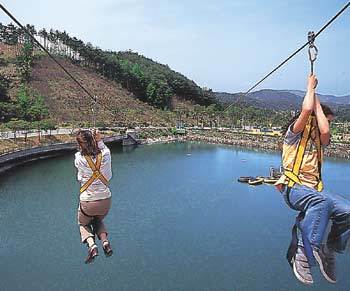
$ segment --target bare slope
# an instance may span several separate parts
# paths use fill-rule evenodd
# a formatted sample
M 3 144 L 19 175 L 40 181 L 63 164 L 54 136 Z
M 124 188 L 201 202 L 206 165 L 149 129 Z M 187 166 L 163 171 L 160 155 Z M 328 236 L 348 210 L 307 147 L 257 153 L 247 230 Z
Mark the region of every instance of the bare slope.
M 98 97 L 99 102 L 103 103 L 103 107 L 97 105 L 98 116 L 96 120 L 98 124 L 131 125 L 165 125 L 169 123 L 173 123 L 173 115 L 157 109 L 136 99 L 131 93 L 121 87 L 120 85 L 108 80 L 93 72 L 73 64 L 64 58 L 60 58 L 59 60 L 71 74 L 77 78 L 90 92 Z M 73 121 L 82 124 L 85 122 L 91 122 L 92 118 L 91 110 L 92 106 L 91 98 L 84 93 L 63 71 L 47 57 L 43 56 L 38 59 L 34 63 L 30 85 L 42 95 L 43 95 L 51 116 L 59 122 L 68 122 Z
M 9 98 L 14 99 L 17 93 L 20 82 L 16 69 L 15 62 L 16 57 L 20 49 L 20 45 L 8 45 L 0 43 L 0 57 L 1 61 L 0 68 L 0 75 L 5 76 L 10 80 L 10 86 L 8 92 Z

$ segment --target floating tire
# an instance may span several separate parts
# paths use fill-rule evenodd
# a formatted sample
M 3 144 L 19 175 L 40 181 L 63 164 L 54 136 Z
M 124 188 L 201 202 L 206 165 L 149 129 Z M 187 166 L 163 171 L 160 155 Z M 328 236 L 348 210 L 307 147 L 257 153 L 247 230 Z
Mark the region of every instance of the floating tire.
M 251 180 L 255 178 L 251 176 L 243 176 L 238 178 L 238 182 L 243 183 L 248 183 L 250 179 Z
M 272 177 L 268 177 L 264 179 L 264 183 L 271 184 L 273 184 L 277 182 L 278 180 L 278 178 Z
M 261 185 L 264 181 L 264 179 L 262 178 L 252 178 L 254 179 L 250 179 L 248 182 L 248 184 L 254 186 Z

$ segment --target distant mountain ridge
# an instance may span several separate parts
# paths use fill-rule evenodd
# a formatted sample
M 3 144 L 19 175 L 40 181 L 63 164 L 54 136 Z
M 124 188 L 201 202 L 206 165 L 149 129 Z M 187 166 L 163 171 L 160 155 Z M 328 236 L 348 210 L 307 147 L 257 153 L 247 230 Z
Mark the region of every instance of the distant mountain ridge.
M 325 95 L 326 94 L 321 94 L 317 93 L 321 100 L 321 102 L 334 104 L 341 105 L 350 105 L 350 95 L 338 96 L 329 94 Z M 280 90 L 278 91 L 284 92 L 288 92 L 299 96 L 303 98 L 304 97 L 306 92 L 301 90 Z
M 261 108 L 265 108 L 277 110 L 294 110 L 300 108 L 304 97 L 306 92 L 299 90 L 283 90 L 264 89 L 250 93 L 246 96 L 243 95 L 243 93 L 236 93 L 216 92 L 214 93 L 217 101 L 225 105 L 232 103 L 241 104 L 245 104 Z M 339 107 L 350 106 L 350 95 L 344 96 L 338 96 L 330 95 L 318 94 L 322 103 L 326 104 L 337 110 Z

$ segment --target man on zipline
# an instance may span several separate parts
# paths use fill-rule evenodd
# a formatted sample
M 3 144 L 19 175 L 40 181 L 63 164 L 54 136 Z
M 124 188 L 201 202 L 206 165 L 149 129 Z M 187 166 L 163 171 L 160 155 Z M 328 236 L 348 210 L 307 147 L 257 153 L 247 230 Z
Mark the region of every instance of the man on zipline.
M 291 208 L 300 212 L 293 230 L 292 242 L 288 251 L 288 259 L 298 280 L 306 284 L 313 284 L 310 267 L 314 265 L 316 260 L 324 277 L 331 283 L 336 283 L 335 262 L 335 251 L 340 253 L 345 250 L 350 234 L 350 200 L 335 194 L 331 194 L 323 190 L 323 186 L 321 174 L 321 168 L 323 160 L 323 150 L 330 142 L 330 135 L 329 122 L 335 118 L 330 108 L 321 104 L 319 99 L 315 92 L 318 81 L 315 75 L 310 75 L 308 79 L 307 91 L 302 106 L 301 112 L 291 120 L 285 130 L 282 158 L 284 173 L 275 185 L 283 195 L 287 204 Z M 331 220 L 332 225 L 326 241 L 324 242 L 328 225 Z

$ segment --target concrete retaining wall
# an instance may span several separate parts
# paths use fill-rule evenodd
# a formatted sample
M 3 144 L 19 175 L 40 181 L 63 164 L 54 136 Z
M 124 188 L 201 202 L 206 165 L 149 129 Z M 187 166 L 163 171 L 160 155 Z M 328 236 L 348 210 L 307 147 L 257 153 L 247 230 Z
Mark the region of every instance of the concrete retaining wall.
M 63 143 L 61 144 L 56 144 L 40 147 L 30 148 L 13 152 L 2 156 L 0 156 L 0 173 L 15 167 L 22 164 L 27 163 L 31 161 L 48 158 L 56 156 L 66 152 L 71 152 L 76 150 L 76 143 Z
M 71 152 L 77 150 L 77 143 L 60 143 L 46 146 L 30 148 L 12 152 L 4 155 L 0 156 L 0 173 L 15 167 L 22 164 L 30 162 L 36 160 L 48 158 L 60 155 L 64 153 Z M 106 137 L 103 141 L 107 144 L 117 143 L 120 142 L 124 146 L 129 145 L 133 145 L 137 144 L 137 140 L 133 139 L 128 136 L 124 136 L 118 135 L 119 136 Z

